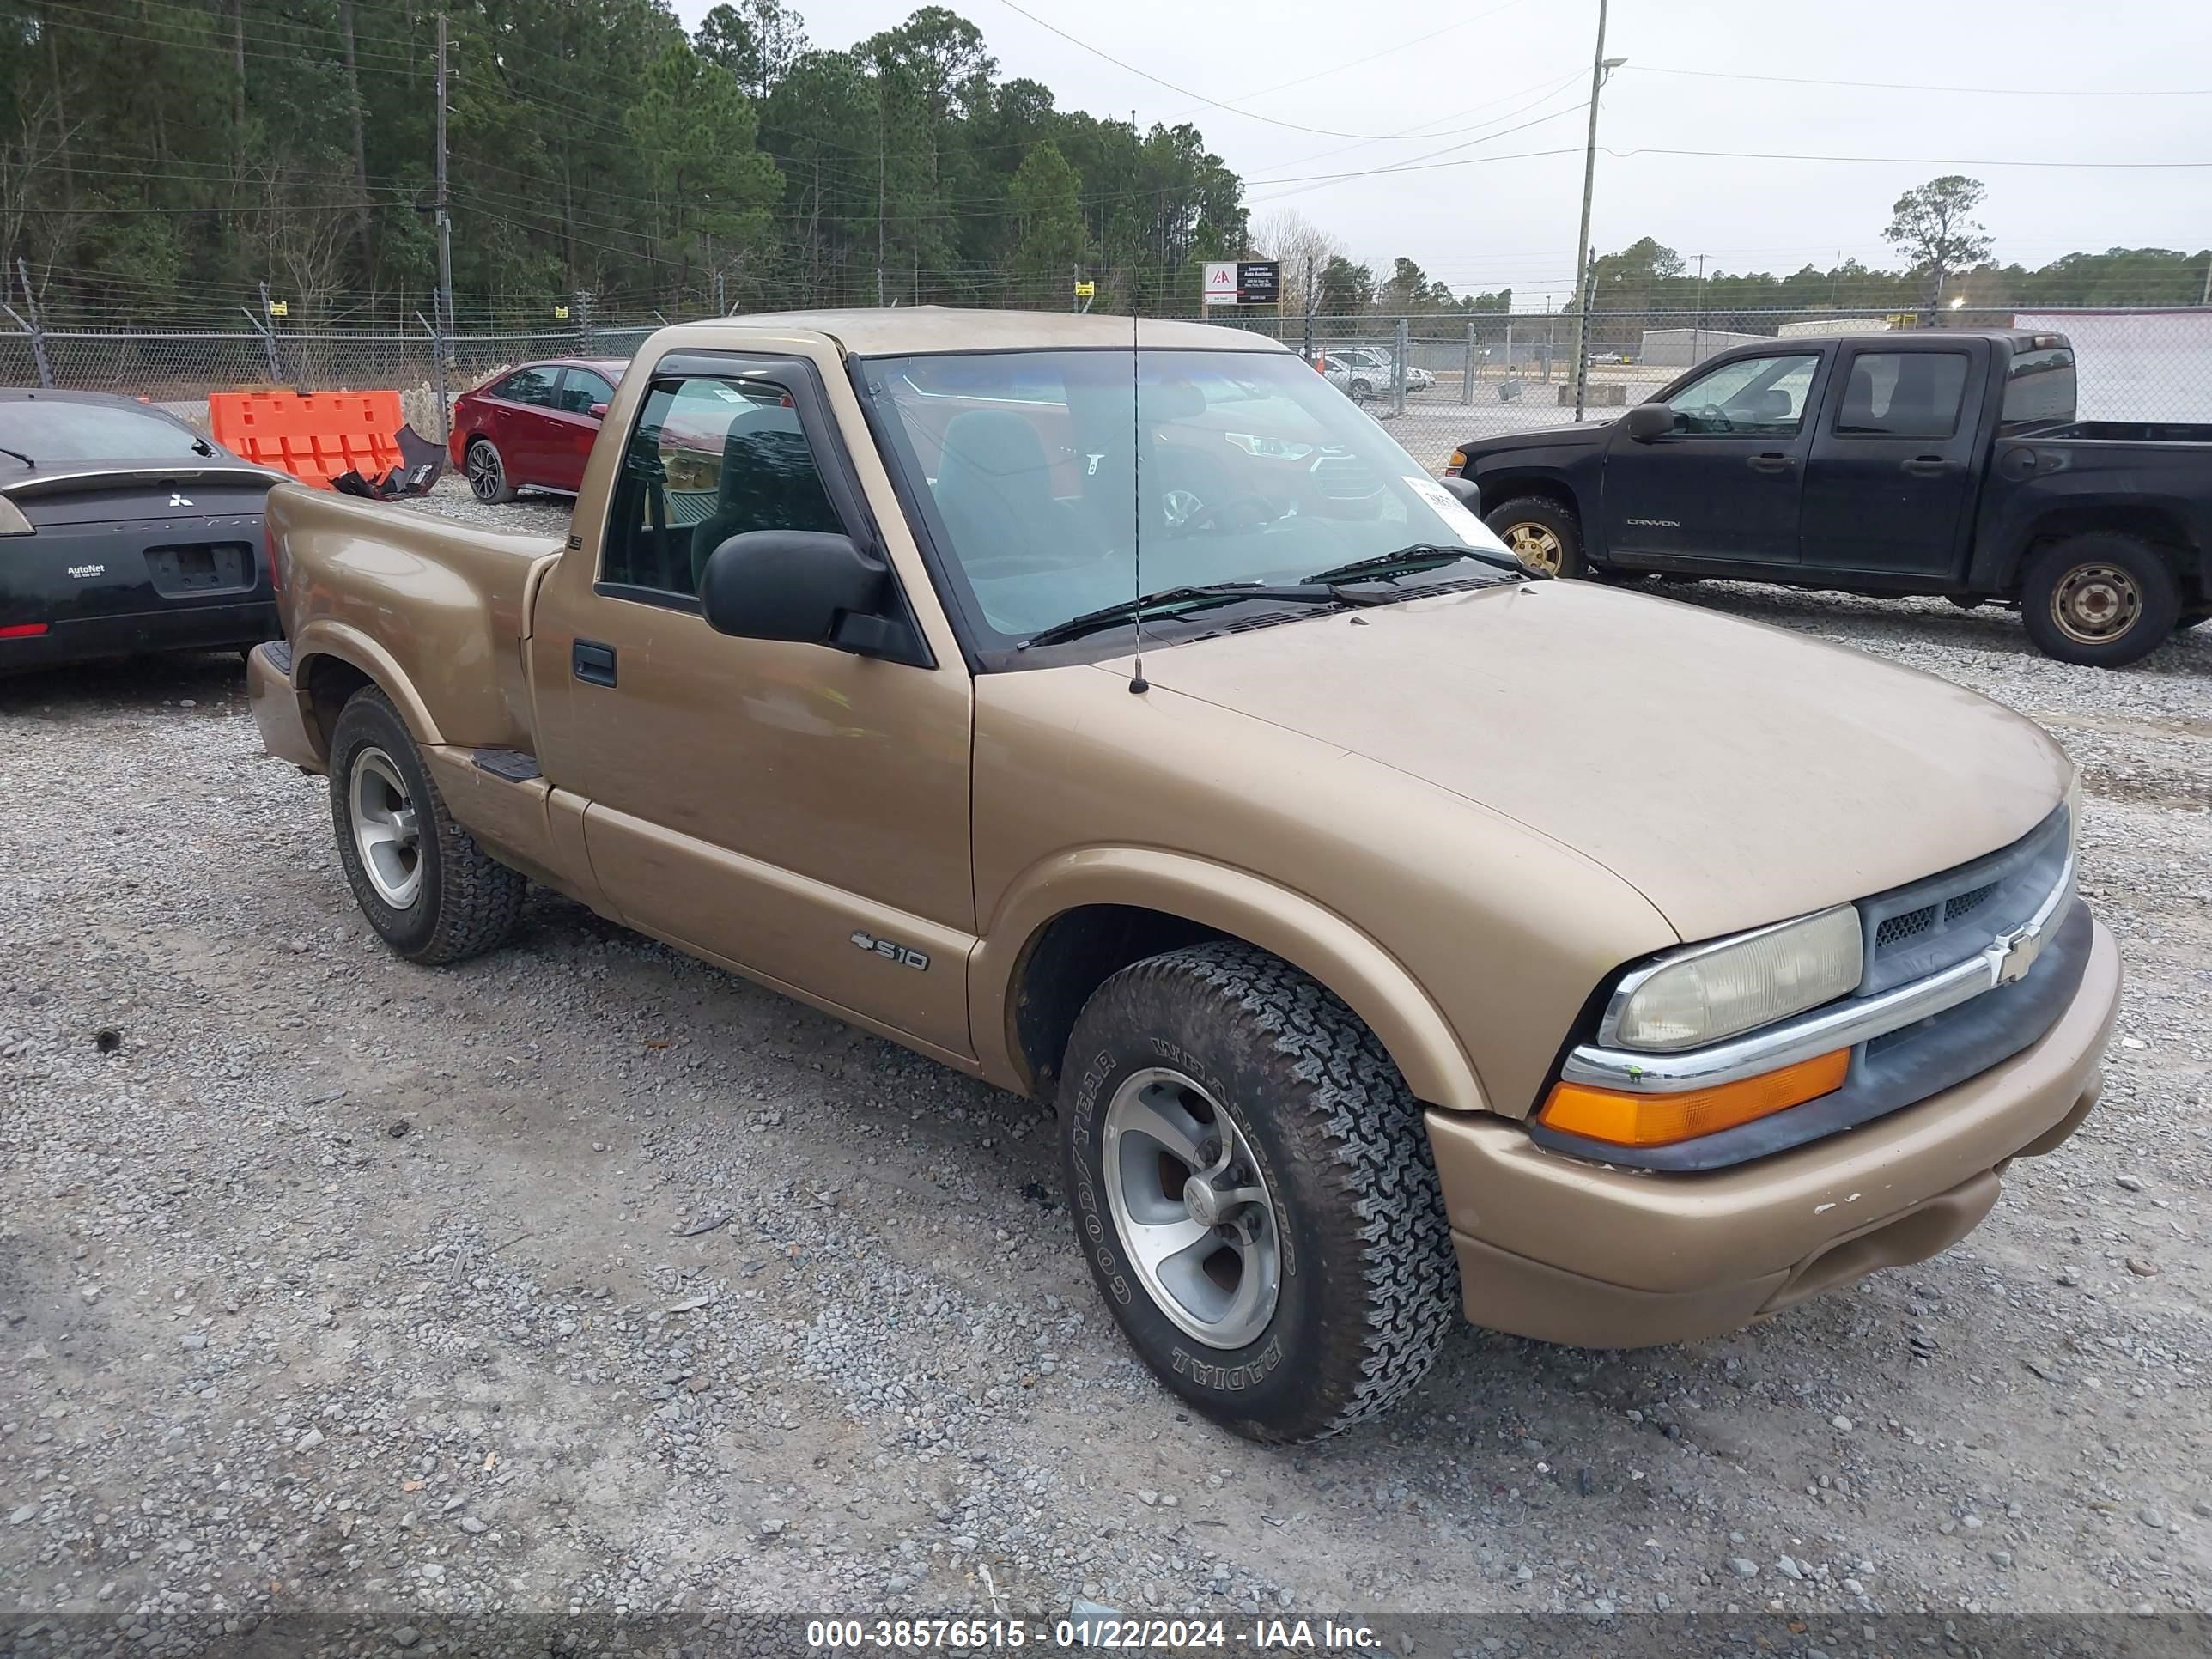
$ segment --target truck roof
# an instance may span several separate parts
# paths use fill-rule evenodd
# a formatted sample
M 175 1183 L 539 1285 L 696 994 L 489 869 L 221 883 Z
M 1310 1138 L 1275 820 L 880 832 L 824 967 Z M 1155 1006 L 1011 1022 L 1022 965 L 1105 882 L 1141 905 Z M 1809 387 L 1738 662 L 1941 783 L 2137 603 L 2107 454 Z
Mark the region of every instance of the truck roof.
M 849 356 L 868 356 L 985 350 L 1129 348 L 1133 320 L 1126 316 L 918 306 L 750 314 L 673 325 L 662 335 L 668 344 L 688 343 L 705 348 L 743 347 L 763 332 L 827 334 Z M 1279 342 L 1255 331 L 1195 323 L 1146 319 L 1134 323 L 1136 343 L 1143 349 L 1286 351 Z

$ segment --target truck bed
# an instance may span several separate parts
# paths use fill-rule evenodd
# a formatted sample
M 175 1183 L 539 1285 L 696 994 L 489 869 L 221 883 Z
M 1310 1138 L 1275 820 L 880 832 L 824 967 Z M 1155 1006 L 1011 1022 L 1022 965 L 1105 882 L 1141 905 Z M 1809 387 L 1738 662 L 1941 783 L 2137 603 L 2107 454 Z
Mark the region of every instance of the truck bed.
M 2005 434 L 2020 441 L 2112 442 L 2115 443 L 2212 445 L 2212 424 L 2177 422 L 2086 421 Z
M 535 753 L 531 701 L 521 649 L 535 583 L 560 555 L 560 540 L 489 532 L 404 507 L 377 503 L 288 484 L 270 491 L 266 515 L 276 562 L 284 633 L 293 647 L 295 684 L 325 653 L 373 672 L 376 658 L 388 659 L 399 672 L 374 677 L 418 692 L 425 717 L 434 710 L 435 742 Z

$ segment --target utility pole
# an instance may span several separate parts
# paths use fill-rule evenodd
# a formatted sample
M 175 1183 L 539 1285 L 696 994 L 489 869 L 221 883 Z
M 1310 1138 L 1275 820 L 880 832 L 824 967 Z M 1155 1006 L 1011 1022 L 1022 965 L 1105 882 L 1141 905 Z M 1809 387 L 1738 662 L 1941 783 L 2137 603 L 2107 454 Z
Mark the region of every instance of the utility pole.
M 1692 368 L 1702 361 L 1702 328 L 1703 299 L 1705 290 L 1706 255 L 1700 253 L 1698 257 L 1698 266 L 1697 295 L 1697 311 L 1693 331 L 1693 341 L 1692 363 Z
M 876 266 L 877 305 L 880 308 L 885 305 L 884 267 L 885 258 L 884 222 L 885 201 L 885 154 L 881 83 L 879 76 L 878 90 L 878 253 Z
M 449 437 L 448 370 L 452 359 L 455 321 L 451 253 L 451 224 L 447 182 L 447 19 L 442 9 L 438 15 L 435 87 L 435 211 L 439 264 L 439 302 L 435 309 L 441 330 L 436 347 L 440 441 L 442 446 Z
M 1587 388 L 1587 320 L 1590 307 L 1587 287 L 1590 258 L 1589 244 L 1600 95 L 1608 70 L 1626 60 L 1607 60 L 1603 54 L 1608 0 L 1599 0 L 1598 20 L 1589 105 L 1585 166 L 1577 267 L 1578 284 L 1584 287 L 1583 303 L 1579 308 L 1574 335 L 1574 419 L 1583 418 Z

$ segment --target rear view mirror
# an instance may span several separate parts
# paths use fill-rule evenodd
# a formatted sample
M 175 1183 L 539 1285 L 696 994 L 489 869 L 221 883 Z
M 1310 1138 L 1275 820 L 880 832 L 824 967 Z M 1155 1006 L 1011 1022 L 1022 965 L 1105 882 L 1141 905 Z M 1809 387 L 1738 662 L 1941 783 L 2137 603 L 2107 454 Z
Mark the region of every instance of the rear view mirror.
M 891 590 L 889 569 L 842 534 L 782 530 L 742 532 L 720 543 L 708 560 L 698 592 L 704 618 L 715 631 L 735 637 L 820 644 L 862 654 L 910 662 L 920 661 L 920 644 L 906 620 L 882 616 Z
M 1649 441 L 1674 430 L 1676 413 L 1665 404 L 1648 403 L 1634 406 L 1625 418 L 1629 436 L 1638 441 Z

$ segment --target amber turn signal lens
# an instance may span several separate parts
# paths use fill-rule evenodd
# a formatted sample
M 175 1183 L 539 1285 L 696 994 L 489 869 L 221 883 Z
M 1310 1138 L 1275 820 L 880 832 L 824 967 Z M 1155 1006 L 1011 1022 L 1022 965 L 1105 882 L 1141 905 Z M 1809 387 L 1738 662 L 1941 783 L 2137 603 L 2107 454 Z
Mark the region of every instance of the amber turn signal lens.
M 1553 1087 L 1539 1120 L 1553 1130 L 1623 1146 L 1644 1147 L 1674 1144 L 1734 1127 L 1829 1093 L 1842 1086 L 1848 1069 L 1850 1049 L 1843 1049 L 1759 1076 L 1707 1088 L 1668 1094 L 1634 1094 L 1562 1081 Z
M 1444 471 L 1444 477 L 1461 477 L 1466 459 L 1463 451 L 1455 449 L 1450 455 Z

